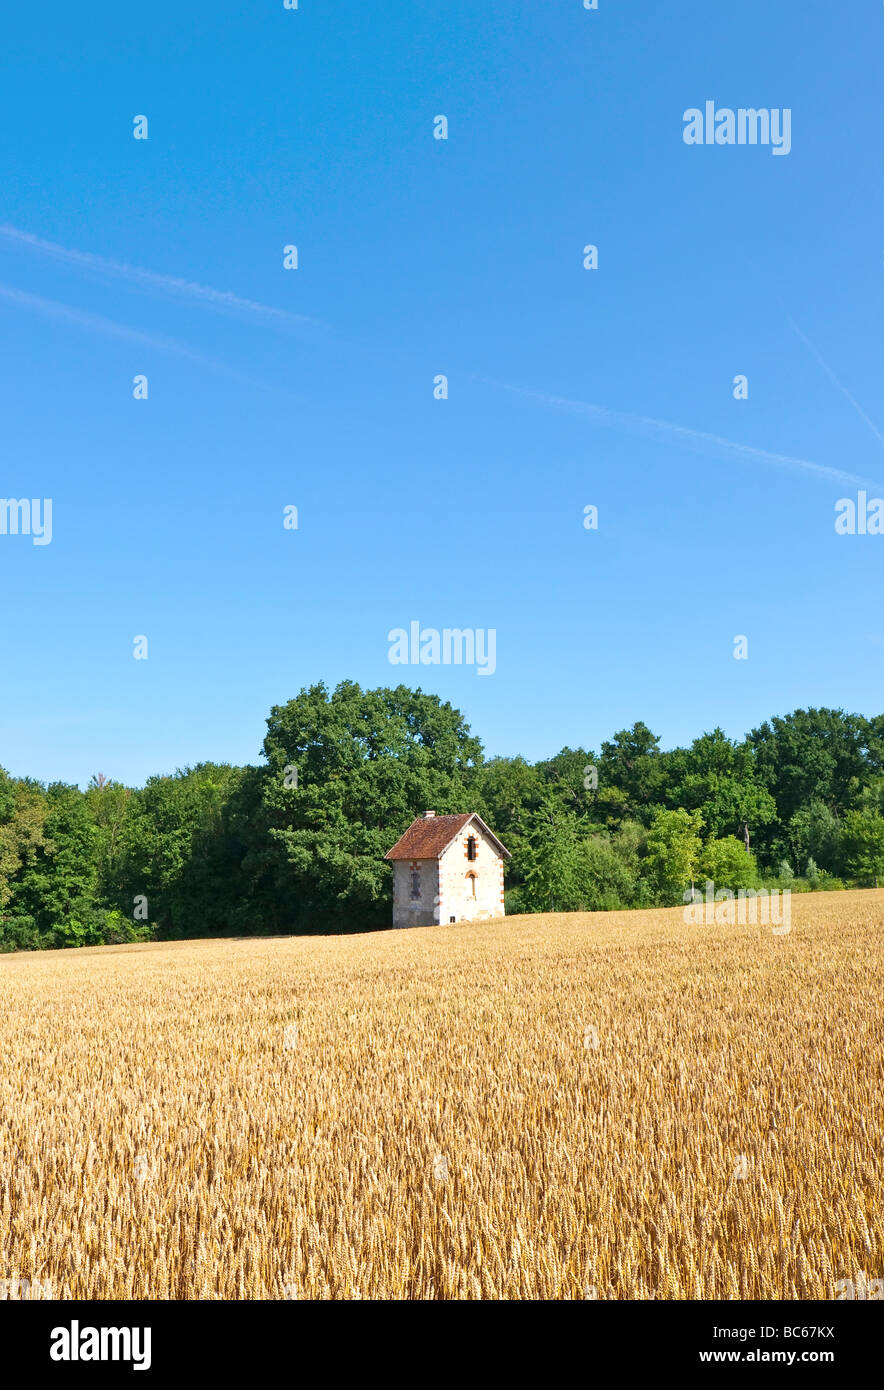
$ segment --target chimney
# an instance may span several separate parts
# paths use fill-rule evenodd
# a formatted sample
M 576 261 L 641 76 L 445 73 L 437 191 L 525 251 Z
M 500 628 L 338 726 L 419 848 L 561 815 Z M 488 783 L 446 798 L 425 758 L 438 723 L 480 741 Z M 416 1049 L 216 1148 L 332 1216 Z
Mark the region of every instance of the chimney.
M 436 814 L 435 810 L 425 810 L 424 814 L 424 818 L 433 818 Z

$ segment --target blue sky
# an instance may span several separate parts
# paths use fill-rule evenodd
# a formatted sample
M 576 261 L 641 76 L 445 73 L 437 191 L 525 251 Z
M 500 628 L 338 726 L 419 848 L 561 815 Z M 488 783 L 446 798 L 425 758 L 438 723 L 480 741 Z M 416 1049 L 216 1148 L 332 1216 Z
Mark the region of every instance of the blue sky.
M 85 783 L 93 771 L 131 782 L 199 760 L 257 761 L 268 711 L 314 681 L 420 685 L 461 707 L 490 754 L 550 755 L 565 744 L 590 746 L 642 718 L 671 746 L 718 724 L 737 737 L 771 714 L 818 703 L 874 714 L 884 709 L 883 537 L 835 535 L 834 502 L 862 487 L 883 497 L 884 186 L 880 177 L 883 6 L 869 3 L 684 3 L 479 0 L 432 5 L 301 0 L 301 6 L 159 1 L 149 7 L 45 5 L 6 16 L 0 87 L 2 202 L 0 245 L 0 497 L 53 498 L 52 544 L 0 534 L 3 616 L 0 664 L 0 763 L 14 773 Z M 497 630 L 497 668 L 390 666 L 387 632 L 410 624 Z M 792 148 L 685 145 L 683 112 L 705 104 L 792 110 Z M 583 270 L 583 246 L 599 246 L 598 270 Z M 149 400 L 133 400 L 133 376 L 148 376 Z M 283 269 L 284 245 L 298 245 L 298 270 Z M 299 530 L 283 529 L 284 506 L 298 506 Z M 599 507 L 598 531 L 583 529 L 585 505 Z M 734 661 L 734 636 L 748 637 L 749 659 Z M 733 399 L 736 374 L 748 376 L 749 399 Z M 449 376 L 449 399 L 433 399 L 438 373 Z M 449 119 L 448 141 L 432 138 L 437 114 Z M 133 139 L 133 117 L 144 114 L 150 138 Z M 149 659 L 133 659 L 137 635 L 149 637 Z

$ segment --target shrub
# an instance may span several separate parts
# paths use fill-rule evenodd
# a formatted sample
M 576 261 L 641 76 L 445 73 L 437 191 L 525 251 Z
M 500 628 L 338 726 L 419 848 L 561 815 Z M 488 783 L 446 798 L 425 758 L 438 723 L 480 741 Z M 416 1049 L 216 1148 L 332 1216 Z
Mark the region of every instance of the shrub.
M 52 941 L 41 933 L 33 917 L 21 915 L 11 916 L 0 917 L 0 953 L 44 949 L 52 945 Z

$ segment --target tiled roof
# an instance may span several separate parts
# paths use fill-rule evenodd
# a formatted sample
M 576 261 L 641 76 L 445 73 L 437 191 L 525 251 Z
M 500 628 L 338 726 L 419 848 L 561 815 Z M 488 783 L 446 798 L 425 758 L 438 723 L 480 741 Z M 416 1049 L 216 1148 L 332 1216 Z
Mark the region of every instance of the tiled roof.
M 416 818 L 388 853 L 384 859 L 425 859 L 438 857 L 452 840 L 472 817 L 470 813 Z
M 507 858 L 511 856 L 479 817 L 472 813 L 441 815 L 416 818 L 384 858 L 388 860 L 411 859 L 416 860 L 438 858 L 457 835 L 471 820 L 476 819 Z

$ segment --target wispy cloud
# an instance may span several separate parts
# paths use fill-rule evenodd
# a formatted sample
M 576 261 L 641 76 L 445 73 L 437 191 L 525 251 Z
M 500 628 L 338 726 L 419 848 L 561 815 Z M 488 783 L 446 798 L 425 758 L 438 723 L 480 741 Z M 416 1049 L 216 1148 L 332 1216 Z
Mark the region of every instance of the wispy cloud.
M 813 355 L 820 366 L 837 388 L 843 395 L 880 443 L 884 445 L 884 437 L 877 427 L 864 411 L 850 392 L 840 381 L 814 345 L 790 315 L 786 314 L 787 319 L 791 327 Z
M 15 287 L 0 283 L 0 298 L 20 308 L 36 312 L 53 319 L 68 322 L 78 327 L 122 340 L 176 353 L 200 364 L 215 367 L 222 365 L 173 339 L 158 335 L 149 334 L 87 311 L 23 291 Z
M 662 437 L 701 453 L 713 453 L 783 468 L 798 469 L 821 478 L 854 484 L 880 486 L 868 480 L 844 471 L 801 458 L 784 455 L 726 439 L 720 436 L 673 423 L 536 391 L 485 378 L 476 378 L 485 383 L 511 392 L 548 408 L 572 414 L 602 426 L 619 428 L 653 437 Z
M 110 278 L 123 280 L 138 289 L 201 304 L 220 311 L 255 317 L 280 326 L 315 326 L 317 321 L 224 291 L 181 278 L 136 267 L 95 254 L 64 247 L 21 230 L 9 224 L 0 224 L 0 238 L 8 244 L 14 245 L 78 268 Z
M 176 354 L 199 365 L 224 374 L 246 384 L 294 399 L 290 392 L 247 376 L 224 363 L 196 351 L 174 339 L 141 331 L 82 309 L 26 292 L 0 282 L 0 300 L 24 310 L 34 312 L 55 320 L 69 323 L 76 327 L 120 340 Z

